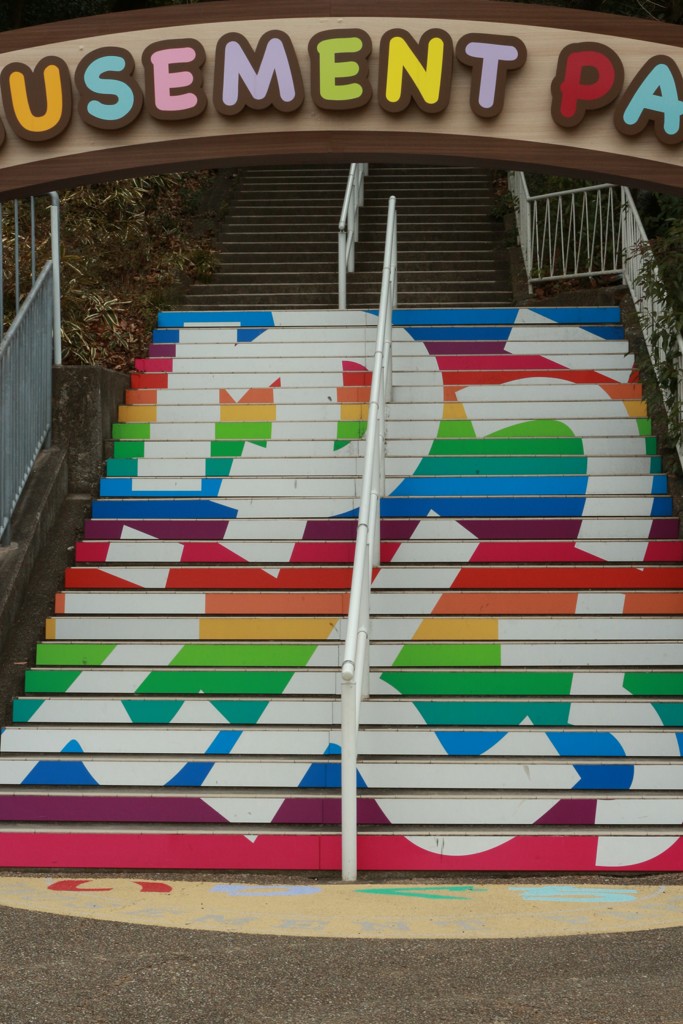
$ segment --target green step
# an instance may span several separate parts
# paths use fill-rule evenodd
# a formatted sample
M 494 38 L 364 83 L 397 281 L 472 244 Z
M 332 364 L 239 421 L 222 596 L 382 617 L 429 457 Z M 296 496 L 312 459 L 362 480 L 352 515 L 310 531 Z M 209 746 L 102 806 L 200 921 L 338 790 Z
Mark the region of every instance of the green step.
M 294 672 L 270 671 L 214 671 L 170 670 L 160 669 L 149 671 L 135 692 L 141 694 L 251 694 L 278 695 L 282 693 L 292 678 Z M 25 674 L 25 690 L 29 693 L 67 693 L 82 673 L 78 670 L 52 670 L 28 670 Z

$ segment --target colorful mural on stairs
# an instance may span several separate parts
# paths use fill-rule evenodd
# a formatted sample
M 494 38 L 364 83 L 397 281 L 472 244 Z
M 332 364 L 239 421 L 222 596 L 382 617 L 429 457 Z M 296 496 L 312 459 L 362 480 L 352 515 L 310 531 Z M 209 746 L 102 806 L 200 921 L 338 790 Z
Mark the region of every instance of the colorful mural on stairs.
M 394 398 L 388 433 L 387 496 L 382 503 L 382 565 L 375 577 L 371 700 L 364 709 L 359 768 L 360 868 L 389 870 L 681 870 L 683 866 L 683 670 L 679 651 L 683 633 L 683 547 L 638 381 L 614 310 L 398 311 Z M 370 329 L 353 342 L 326 325 L 318 350 L 280 313 L 264 328 L 258 314 L 226 314 L 242 324 L 182 326 L 162 316 L 147 359 L 141 360 L 115 432 L 114 453 L 45 635 L 2 744 L 0 820 L 62 822 L 59 833 L 15 833 L 9 862 L 39 864 L 49 835 L 51 865 L 75 865 L 72 836 L 79 845 L 79 866 L 338 868 L 339 835 L 300 829 L 339 824 L 338 664 L 351 576 L 360 448 L 368 417 Z M 109 822 L 132 826 L 114 834 L 91 827 Z M 205 835 L 192 827 L 228 824 L 232 829 Z M 213 389 L 214 373 L 228 383 Z

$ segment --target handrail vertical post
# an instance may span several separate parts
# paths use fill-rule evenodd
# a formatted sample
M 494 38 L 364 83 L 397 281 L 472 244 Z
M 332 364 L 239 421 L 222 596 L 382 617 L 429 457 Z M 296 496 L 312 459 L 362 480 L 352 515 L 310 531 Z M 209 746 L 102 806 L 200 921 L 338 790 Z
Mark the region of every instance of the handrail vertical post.
M 393 230 L 392 257 L 392 265 L 393 269 L 392 274 L 393 278 L 392 283 L 392 305 L 394 308 L 397 304 L 398 294 L 398 249 L 397 236 L 398 234 L 396 221 L 394 221 Z M 393 314 L 389 321 L 388 330 L 391 330 Z
M 340 227 L 338 231 L 338 308 L 345 311 L 347 300 L 346 275 L 346 229 Z
M 364 179 L 368 172 L 368 164 L 352 163 L 350 167 L 338 229 L 338 308 L 342 310 L 347 309 L 347 272 L 355 271 L 355 246 L 359 237 L 360 219 L 360 209 L 364 201 Z
M 18 315 L 21 304 L 21 277 L 20 266 L 21 262 L 20 257 L 19 230 L 20 225 L 19 220 L 19 200 L 14 199 L 14 248 L 15 270 L 15 315 Z
M 60 220 L 59 197 L 57 192 L 53 191 L 49 193 L 51 202 L 50 212 L 51 224 L 51 250 L 53 269 L 53 337 L 54 363 L 57 367 L 62 364 L 61 313 L 61 286 L 60 263 Z
M 0 344 L 4 336 L 4 238 L 3 215 L 3 204 L 0 202 Z
M 342 680 L 341 687 L 341 727 L 343 736 L 341 759 L 341 805 L 342 827 L 342 880 L 347 881 L 355 881 L 357 876 L 357 797 L 356 786 L 357 742 L 357 723 L 356 692 L 353 683 Z
M 35 196 L 30 196 L 30 220 L 31 242 L 31 288 L 35 284 L 36 278 L 36 228 L 35 205 Z

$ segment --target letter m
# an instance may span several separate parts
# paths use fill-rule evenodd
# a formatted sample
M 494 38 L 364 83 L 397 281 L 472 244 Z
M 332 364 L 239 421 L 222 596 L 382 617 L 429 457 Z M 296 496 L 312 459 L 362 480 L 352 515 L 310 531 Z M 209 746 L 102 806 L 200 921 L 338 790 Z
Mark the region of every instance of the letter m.
M 214 103 L 217 110 L 224 115 L 236 115 L 244 109 L 261 110 L 271 106 L 282 112 L 288 112 L 298 109 L 303 101 L 303 84 L 300 67 L 290 38 L 284 33 L 275 30 L 267 33 L 261 38 L 254 51 L 244 36 L 238 33 L 229 33 L 220 39 L 217 46 L 214 92 Z

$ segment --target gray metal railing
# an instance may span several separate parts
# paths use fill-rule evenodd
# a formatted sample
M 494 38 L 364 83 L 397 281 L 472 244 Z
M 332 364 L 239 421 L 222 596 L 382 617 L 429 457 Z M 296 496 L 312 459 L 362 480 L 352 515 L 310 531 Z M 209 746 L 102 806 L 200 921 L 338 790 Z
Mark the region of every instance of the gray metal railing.
M 339 309 L 344 310 L 347 304 L 347 272 L 353 272 L 355 268 L 355 244 L 359 235 L 359 213 L 364 200 L 364 181 L 370 166 L 366 163 L 353 163 L 350 167 L 342 210 L 338 227 L 338 301 Z
M 10 520 L 40 449 L 50 440 L 52 363 L 61 364 L 61 304 L 59 262 L 59 195 L 51 191 L 49 214 L 50 258 L 39 273 L 37 267 L 36 198 L 30 197 L 27 217 L 22 217 L 21 200 L 14 200 L 10 211 L 8 232 L 14 230 L 9 264 L 6 268 L 3 207 L 0 203 L 0 545 L 10 541 Z M 5 318 L 7 313 L 5 269 L 9 270 L 7 281 L 14 318 L 5 330 Z M 46 227 L 43 245 L 48 241 Z
M 49 261 L 40 273 L 23 305 L 0 344 L 0 540 L 7 535 L 11 517 L 39 451 L 49 438 L 51 422 L 52 342 L 53 318 L 53 265 Z
M 389 199 L 379 314 L 370 397 L 368 406 L 366 442 L 345 645 L 341 670 L 341 718 L 342 740 L 341 778 L 342 828 L 342 876 L 345 881 L 355 881 L 357 873 L 357 743 L 362 698 L 369 696 L 369 680 L 370 602 L 373 568 L 380 565 L 380 501 L 385 491 L 384 455 L 385 447 L 386 404 L 391 399 L 392 381 L 391 349 L 393 314 L 397 297 L 397 229 L 396 198 Z

